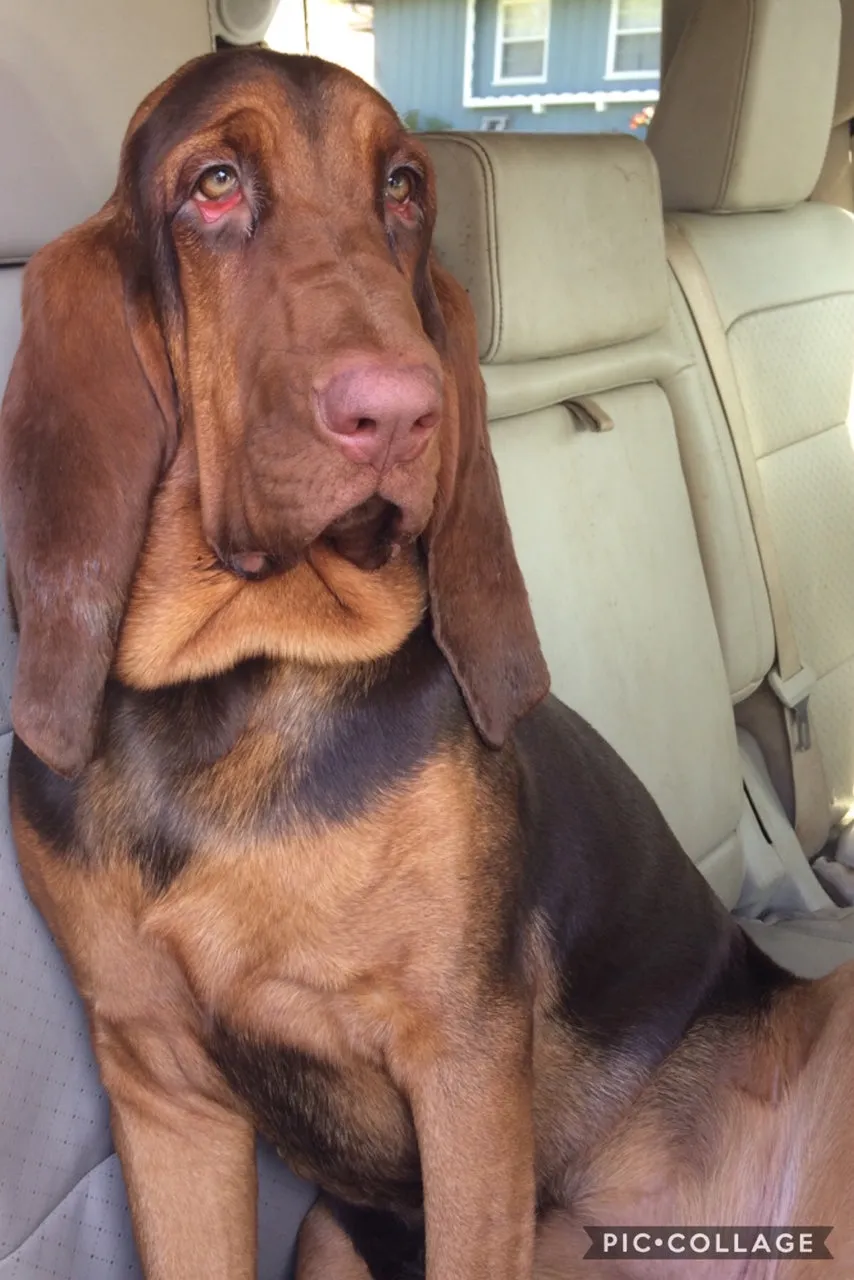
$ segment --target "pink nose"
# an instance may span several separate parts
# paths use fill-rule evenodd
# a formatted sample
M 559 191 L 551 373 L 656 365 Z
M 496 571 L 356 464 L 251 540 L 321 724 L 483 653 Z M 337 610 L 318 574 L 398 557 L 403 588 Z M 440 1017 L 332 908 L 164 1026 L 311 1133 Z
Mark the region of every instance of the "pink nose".
M 414 459 L 422 451 L 439 420 L 441 408 L 441 389 L 437 375 L 426 366 L 400 367 L 378 364 L 363 364 L 338 373 L 316 394 L 321 426 L 353 461 L 370 465 L 380 471 Z

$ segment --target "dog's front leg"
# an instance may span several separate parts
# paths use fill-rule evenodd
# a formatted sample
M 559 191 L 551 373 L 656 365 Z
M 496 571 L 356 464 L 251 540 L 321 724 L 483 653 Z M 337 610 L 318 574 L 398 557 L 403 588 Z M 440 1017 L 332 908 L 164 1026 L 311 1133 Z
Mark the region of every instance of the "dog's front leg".
M 187 1057 L 186 1047 L 137 1030 L 132 1035 L 94 1026 L 94 1041 L 104 1083 L 110 1099 L 113 1134 L 126 1183 L 134 1232 L 146 1280 L 255 1280 L 257 1272 L 255 1135 L 250 1122 L 234 1112 L 204 1084 Z
M 422 1167 L 426 1229 L 427 1280 L 531 1280 L 535 1221 L 535 1190 L 529 1029 L 525 1019 L 514 1018 L 490 1029 L 480 1024 L 455 1050 L 425 1056 L 412 1070 L 409 1091 L 417 1132 Z

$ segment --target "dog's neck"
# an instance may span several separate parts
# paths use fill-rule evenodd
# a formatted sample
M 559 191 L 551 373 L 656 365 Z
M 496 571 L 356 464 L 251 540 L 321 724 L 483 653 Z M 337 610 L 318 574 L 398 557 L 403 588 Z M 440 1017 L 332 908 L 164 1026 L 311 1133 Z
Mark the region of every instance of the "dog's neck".
M 215 844 L 223 829 L 239 832 L 241 841 L 285 839 L 293 830 L 344 823 L 378 803 L 378 796 L 421 769 L 447 742 L 471 738 L 474 733 L 458 688 L 425 623 L 389 658 L 343 667 L 320 667 L 263 659 L 245 661 L 223 675 L 152 690 L 132 689 L 114 679 L 107 690 L 102 751 L 108 776 L 134 778 L 125 796 L 128 830 L 142 830 L 156 808 L 182 820 Z M 228 779 L 236 770 L 244 781 L 239 788 L 230 787 Z

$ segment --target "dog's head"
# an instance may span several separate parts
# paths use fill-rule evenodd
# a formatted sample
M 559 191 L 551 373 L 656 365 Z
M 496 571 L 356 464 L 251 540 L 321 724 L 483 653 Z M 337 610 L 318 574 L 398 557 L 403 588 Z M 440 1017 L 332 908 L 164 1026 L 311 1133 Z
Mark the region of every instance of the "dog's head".
M 436 194 L 429 157 L 380 96 L 353 75 L 317 60 L 246 50 L 204 57 L 182 69 L 140 105 L 125 139 L 116 191 L 100 214 L 38 253 L 25 274 L 22 338 L 3 405 L 0 476 L 11 589 L 22 638 L 12 709 L 15 729 L 34 751 L 58 772 L 77 773 L 91 758 L 102 697 L 157 496 L 178 460 L 193 476 L 196 526 L 215 571 L 251 592 L 294 571 L 317 546 L 363 573 L 377 572 L 400 547 L 420 540 L 425 552 L 433 628 L 485 740 L 498 745 L 515 719 L 542 696 L 548 682 L 513 550 L 488 441 L 473 319 L 465 293 L 429 257 Z

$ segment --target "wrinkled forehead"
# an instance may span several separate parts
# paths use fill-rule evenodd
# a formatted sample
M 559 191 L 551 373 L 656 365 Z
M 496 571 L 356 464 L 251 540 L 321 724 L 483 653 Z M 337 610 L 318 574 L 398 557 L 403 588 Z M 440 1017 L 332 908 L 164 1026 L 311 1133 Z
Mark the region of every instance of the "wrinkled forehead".
M 123 170 L 143 187 L 168 176 L 195 147 L 215 147 L 220 144 L 251 153 L 254 160 L 270 165 L 292 165 L 300 159 L 310 157 L 314 168 L 336 158 L 374 163 L 397 147 L 404 130 L 390 105 L 373 88 L 345 69 L 313 57 L 246 49 L 204 56 L 190 64 L 148 96 L 137 111 L 125 136 Z

